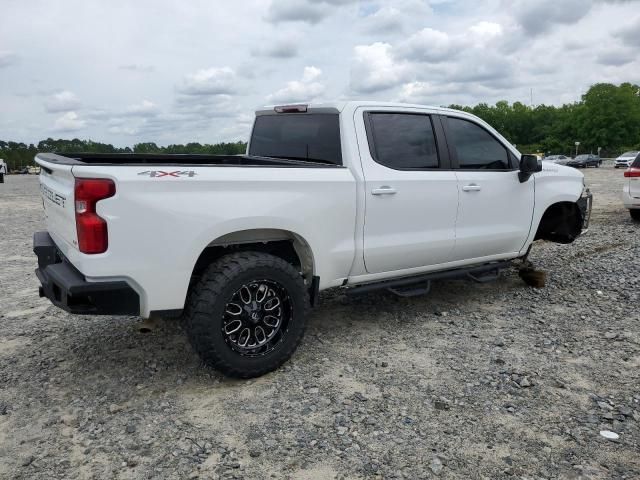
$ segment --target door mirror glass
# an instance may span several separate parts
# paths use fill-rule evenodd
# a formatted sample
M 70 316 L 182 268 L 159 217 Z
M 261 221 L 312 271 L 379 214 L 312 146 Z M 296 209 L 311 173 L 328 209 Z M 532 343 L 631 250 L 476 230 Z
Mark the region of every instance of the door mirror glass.
M 532 174 L 542 171 L 542 162 L 538 159 L 536 155 L 523 154 L 520 159 L 519 178 L 521 183 L 527 181 Z

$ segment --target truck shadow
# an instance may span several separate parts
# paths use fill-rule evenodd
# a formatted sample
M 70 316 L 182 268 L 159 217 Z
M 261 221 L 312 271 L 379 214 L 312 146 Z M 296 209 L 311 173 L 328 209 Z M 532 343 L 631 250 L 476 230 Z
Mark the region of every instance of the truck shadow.
M 84 392 L 89 384 L 98 391 L 102 388 L 112 390 L 115 382 L 123 392 L 135 392 L 142 385 L 151 388 L 168 388 L 181 385 L 188 380 L 204 384 L 225 379 L 213 369 L 204 367 L 188 342 L 179 320 L 158 320 L 149 333 L 140 333 L 141 320 L 127 317 L 85 317 L 82 321 L 61 312 L 59 321 L 61 327 L 54 338 L 34 338 L 37 353 L 30 361 L 42 362 L 45 357 L 52 366 L 49 375 L 57 380 L 51 386 Z M 294 359 L 303 362 L 310 361 L 315 353 L 331 354 L 333 342 L 336 349 L 343 348 L 346 337 L 361 337 L 362 348 L 366 348 L 366 338 L 387 335 L 391 324 L 399 336 L 416 335 L 416 327 L 436 321 L 458 322 L 461 326 L 469 313 L 480 317 L 500 311 L 500 298 L 529 288 L 513 275 L 507 275 L 490 284 L 478 284 L 468 281 L 448 281 L 434 282 L 431 292 L 422 296 L 401 298 L 385 290 L 358 296 L 349 296 L 338 290 L 322 293 L 319 304 L 309 317 L 307 334 Z

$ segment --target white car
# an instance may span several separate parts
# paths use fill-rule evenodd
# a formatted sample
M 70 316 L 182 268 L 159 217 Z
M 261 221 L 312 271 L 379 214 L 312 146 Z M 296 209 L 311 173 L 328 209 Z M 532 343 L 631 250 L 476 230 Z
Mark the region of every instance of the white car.
M 626 152 L 621 155 L 615 159 L 615 165 L 614 163 L 615 168 L 626 168 L 630 167 L 633 162 L 640 153 L 640 152 L 636 151 L 629 151 L 631 152 Z
M 623 185 L 623 200 L 625 208 L 629 209 L 631 217 L 635 220 L 640 220 L 640 155 L 638 155 L 634 161 L 624 173 L 625 181 Z
M 416 105 L 358 101 L 327 104 L 267 107 L 257 112 L 246 156 L 98 154 L 37 154 L 47 230 L 33 235 L 39 266 L 40 294 L 71 313 L 125 315 L 182 314 L 190 341 L 206 363 L 233 377 L 254 377 L 275 369 L 292 355 L 302 336 L 309 306 L 314 304 L 320 290 L 338 287 L 353 293 L 387 289 L 404 296 L 427 292 L 432 280 L 457 277 L 487 280 L 516 259 L 526 257 L 534 239 L 570 244 L 587 228 L 592 198 L 585 186 L 583 174 L 572 168 L 539 162 L 534 156 L 521 155 L 505 138 L 479 118 L 461 111 Z

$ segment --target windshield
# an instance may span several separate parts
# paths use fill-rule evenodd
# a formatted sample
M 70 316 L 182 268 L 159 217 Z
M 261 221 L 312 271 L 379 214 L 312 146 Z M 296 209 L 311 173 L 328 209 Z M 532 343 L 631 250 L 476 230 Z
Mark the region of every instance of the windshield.
M 577 161 L 579 158 L 579 160 L 586 159 L 590 156 L 588 155 L 584 154 L 582 155 L 578 155 L 576 158 Z
M 629 151 L 631 152 L 626 152 L 621 155 L 621 157 L 633 157 L 637 156 L 639 152 L 635 151 Z
M 284 114 L 264 115 L 256 117 L 249 148 L 249 155 L 317 161 L 325 163 L 342 164 L 339 122 L 339 114 L 315 113 L 295 113 L 291 114 Z

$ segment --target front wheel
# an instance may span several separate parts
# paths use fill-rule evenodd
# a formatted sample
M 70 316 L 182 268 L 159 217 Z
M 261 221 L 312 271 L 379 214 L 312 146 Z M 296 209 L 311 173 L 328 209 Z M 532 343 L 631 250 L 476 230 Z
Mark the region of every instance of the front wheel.
M 629 209 L 630 215 L 633 220 L 640 221 L 640 209 Z
M 231 377 L 246 378 L 257 377 L 276 369 L 291 357 L 301 340 L 304 332 L 307 313 L 310 305 L 308 292 L 301 274 L 289 263 L 279 257 L 259 252 L 241 252 L 222 257 L 209 266 L 193 289 L 185 311 L 185 327 L 191 343 L 202 359 L 204 363 Z

